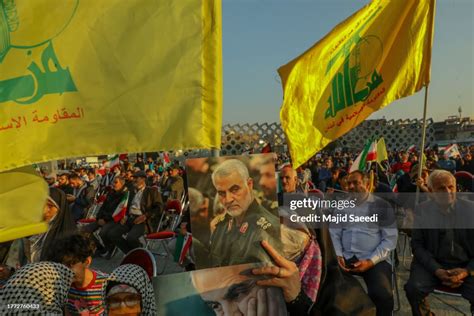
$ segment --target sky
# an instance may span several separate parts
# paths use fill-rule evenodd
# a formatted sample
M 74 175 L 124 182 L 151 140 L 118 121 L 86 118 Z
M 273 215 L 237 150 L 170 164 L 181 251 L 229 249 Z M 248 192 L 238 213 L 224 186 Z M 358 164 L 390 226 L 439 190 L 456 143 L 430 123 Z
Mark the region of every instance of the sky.
M 223 123 L 279 122 L 279 112 L 283 96 L 277 69 L 292 60 L 313 45 L 339 23 L 369 2 L 369 0 L 222 0 L 224 101 Z M 458 109 L 461 105 L 463 116 L 474 116 L 473 94 L 474 84 L 473 78 L 474 72 L 473 55 L 474 41 L 473 0 L 437 0 L 436 8 L 435 29 L 432 57 L 432 70 L 428 98 L 428 116 L 437 121 L 445 119 L 450 115 L 458 115 Z M 368 118 L 406 119 L 423 118 L 424 90 L 414 95 L 394 102 L 382 110 L 374 113 Z

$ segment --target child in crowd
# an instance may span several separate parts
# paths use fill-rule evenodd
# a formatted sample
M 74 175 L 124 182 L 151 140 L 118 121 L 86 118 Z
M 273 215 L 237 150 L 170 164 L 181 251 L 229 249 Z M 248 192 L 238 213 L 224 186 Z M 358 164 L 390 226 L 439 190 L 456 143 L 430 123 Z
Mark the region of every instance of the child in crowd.
M 89 268 L 92 261 L 92 255 L 95 251 L 95 245 L 93 241 L 84 235 L 76 234 L 58 240 L 53 244 L 49 251 L 47 260 L 64 264 L 72 270 L 75 275 L 70 289 L 68 295 L 68 299 L 66 307 L 66 315 L 105 315 L 104 295 L 107 284 L 107 275 L 101 272 L 95 271 Z

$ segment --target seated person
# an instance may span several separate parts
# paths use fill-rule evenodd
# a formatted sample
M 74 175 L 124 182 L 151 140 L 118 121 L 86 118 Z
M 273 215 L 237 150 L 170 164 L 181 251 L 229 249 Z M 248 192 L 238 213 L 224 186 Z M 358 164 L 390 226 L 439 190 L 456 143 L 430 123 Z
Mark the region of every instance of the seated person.
M 108 239 L 112 242 L 125 254 L 136 248 L 141 247 L 140 239 L 145 233 L 145 231 L 152 232 L 156 230 L 161 213 L 163 209 L 163 204 L 161 196 L 156 187 L 146 187 L 146 172 L 140 171 L 133 175 L 135 189 L 130 194 L 128 202 L 128 209 L 127 214 L 120 222 L 115 224 L 108 235 Z M 122 237 L 126 233 L 126 238 Z
M 472 202 L 456 197 L 456 179 L 448 170 L 434 170 L 428 178 L 428 186 L 432 199 L 417 206 L 414 228 L 426 227 L 431 229 L 413 229 L 412 234 L 412 246 L 414 257 L 411 268 L 409 280 L 405 286 L 406 295 L 411 306 L 413 315 L 426 315 L 430 314 L 428 305 L 425 299 L 437 286 L 443 285 L 453 289 L 457 289 L 471 304 L 471 312 L 474 312 L 474 229 L 462 228 L 466 226 L 466 222 L 471 228 L 474 218 L 472 213 L 474 206 Z M 454 218 L 455 225 L 446 225 L 450 218 Z
M 65 266 L 57 263 L 43 261 L 26 265 L 17 271 L 6 283 L 1 292 L 0 299 L 0 315 L 32 315 L 36 314 L 47 315 L 63 315 L 68 292 L 74 277 L 74 272 Z M 18 304 L 19 308 L 15 309 L 7 309 L 8 304 Z M 23 304 L 25 308 L 21 308 Z
M 76 234 L 58 240 L 54 242 L 48 252 L 47 260 L 63 264 L 71 269 L 75 275 L 70 289 L 69 290 L 66 308 L 67 314 L 74 315 L 83 315 L 85 312 L 88 315 L 104 315 L 105 311 L 104 296 L 105 289 L 107 282 L 107 275 L 89 268 L 92 262 L 92 255 L 95 251 L 95 245 L 93 241 L 82 235 Z
M 107 315 L 111 316 L 120 315 L 136 316 L 143 315 L 156 315 L 156 311 L 154 291 L 149 278 L 145 271 L 137 265 L 129 264 L 118 266 L 110 275 L 106 291 L 106 307 Z
M 101 228 L 99 235 L 102 240 L 104 248 L 98 240 L 96 240 L 96 244 L 100 251 L 106 258 L 110 258 L 114 247 L 110 237 L 110 233 L 115 225 L 115 221 L 119 221 L 113 217 L 116 214 L 120 214 L 120 208 L 123 208 L 128 198 L 129 191 L 125 185 L 125 179 L 119 176 L 114 178 L 112 185 L 112 190 L 108 193 L 104 202 L 97 213 L 96 222 L 89 224 L 83 228 L 83 231 L 88 232 L 93 232 Z
M 391 282 L 392 267 L 389 261 L 390 252 L 396 248 L 398 233 L 397 228 L 385 227 L 368 227 L 361 223 L 352 223 L 348 225 L 340 225 L 330 229 L 331 237 L 340 267 L 345 271 L 362 276 L 367 286 L 369 296 L 376 306 L 377 315 L 391 315 L 394 304 Z M 348 189 L 350 193 L 357 194 L 356 201 L 356 208 L 350 209 L 351 213 L 362 216 L 373 214 L 382 210 L 383 214 L 390 215 L 391 206 L 382 199 L 369 194 L 370 181 L 368 175 L 359 171 L 353 171 L 348 178 Z M 342 212 L 347 213 L 347 209 Z
M 77 174 L 71 174 L 69 177 L 69 182 L 74 191 L 74 194 L 67 194 L 67 200 L 70 204 L 70 209 L 73 217 L 75 221 L 79 220 L 85 216 L 87 211 L 92 204 L 94 200 L 95 192 L 94 188 L 85 181 Z

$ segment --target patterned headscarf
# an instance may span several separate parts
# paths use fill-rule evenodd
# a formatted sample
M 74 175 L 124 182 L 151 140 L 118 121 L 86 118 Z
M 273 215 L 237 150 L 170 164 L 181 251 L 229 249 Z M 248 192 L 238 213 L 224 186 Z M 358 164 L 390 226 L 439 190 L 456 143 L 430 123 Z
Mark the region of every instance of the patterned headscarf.
M 108 290 L 110 290 L 114 285 L 119 284 L 126 284 L 131 286 L 140 292 L 142 299 L 142 315 L 156 315 L 155 297 L 152 285 L 148 276 L 146 272 L 140 266 L 132 264 L 126 264 L 120 266 L 113 271 L 109 277 L 109 283 Z
M 62 315 L 67 298 L 67 294 L 72 282 L 74 274 L 70 269 L 61 264 L 50 262 L 39 262 L 26 265 L 19 270 L 8 280 L 0 294 L 0 314 L 5 315 Z M 8 309 L 8 306 L 16 307 Z
M 301 285 L 306 295 L 315 303 L 317 296 L 320 285 L 320 283 L 322 272 L 322 258 L 321 249 L 318 244 L 317 240 L 312 240 L 308 246 L 302 258 L 298 265 L 301 282 Z

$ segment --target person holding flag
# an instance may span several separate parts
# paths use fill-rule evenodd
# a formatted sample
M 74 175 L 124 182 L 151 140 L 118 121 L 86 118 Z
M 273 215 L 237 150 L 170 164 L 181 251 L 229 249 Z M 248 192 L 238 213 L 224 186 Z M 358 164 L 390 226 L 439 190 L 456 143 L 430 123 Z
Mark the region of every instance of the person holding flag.
M 96 222 L 86 225 L 82 230 L 90 233 L 94 232 L 100 228 L 99 236 L 102 241 L 102 243 L 95 238 L 93 238 L 97 246 L 98 252 L 106 258 L 110 258 L 113 251 L 114 245 L 110 237 L 112 229 L 125 215 L 129 197 L 129 192 L 125 184 L 125 179 L 119 176 L 117 176 L 113 181 L 112 186 L 113 190 L 108 193 L 104 202 L 97 213 Z
M 158 221 L 163 208 L 162 198 L 156 187 L 146 187 L 146 173 L 143 171 L 138 171 L 133 175 L 135 190 L 130 193 L 128 210 L 125 216 L 121 218 L 119 222 L 112 227 L 108 238 L 125 254 L 132 250 L 141 246 L 139 239 L 144 235 L 146 230 L 153 233 L 158 225 Z M 124 234 L 127 234 L 126 238 L 122 238 Z

